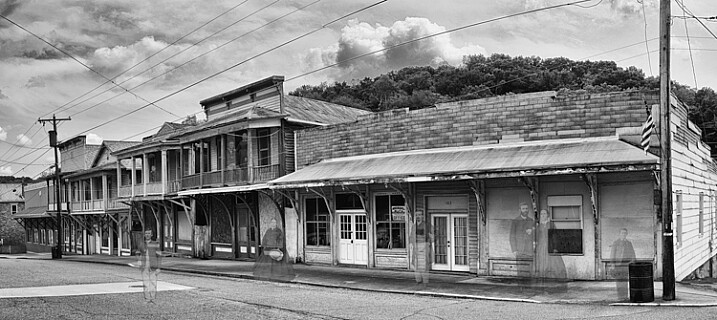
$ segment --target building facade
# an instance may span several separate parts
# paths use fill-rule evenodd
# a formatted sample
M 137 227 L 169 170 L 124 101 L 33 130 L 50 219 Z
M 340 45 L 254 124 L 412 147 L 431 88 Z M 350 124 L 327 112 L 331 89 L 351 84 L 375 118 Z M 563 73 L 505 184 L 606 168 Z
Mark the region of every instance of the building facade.
M 271 220 L 275 219 L 289 238 L 297 239 L 294 216 L 284 216 L 285 206 L 282 196 L 267 189 L 266 183 L 295 170 L 294 132 L 303 128 L 320 126 L 355 120 L 359 116 L 368 112 L 331 103 L 284 95 L 283 77 L 273 76 L 200 101 L 207 121 L 190 126 L 166 123 L 155 135 L 145 138 L 142 143 L 113 153 L 122 162 L 134 163 L 129 167 L 134 168 L 128 179 L 120 181 L 120 197 L 131 205 L 130 215 L 140 223 L 133 225 L 132 230 L 152 230 L 165 252 L 202 258 L 255 259 L 261 252 L 262 235 L 266 232 Z M 287 259 L 294 259 L 297 254 L 296 242 L 286 243 Z
M 26 248 L 24 240 L 24 228 L 13 218 L 18 214 L 22 212 L 25 208 L 24 184 L 20 183 L 0 183 L 0 253 L 16 253 L 25 252 Z
M 439 104 L 434 108 L 415 110 L 396 110 L 363 116 L 354 122 L 297 131 L 297 171 L 269 183 L 271 188 L 285 192 L 297 209 L 299 257 L 306 262 L 357 265 L 373 268 L 415 269 L 426 263 L 429 270 L 459 271 L 477 274 L 578 279 L 609 279 L 615 277 L 614 270 L 626 261 L 651 261 L 657 277 L 661 276 L 661 221 L 655 199 L 658 171 L 657 140 L 653 135 L 650 153 L 638 147 L 647 109 L 657 113 L 658 95 L 652 92 L 626 92 L 594 94 L 545 92 Z M 673 160 L 673 188 L 675 232 L 675 264 L 677 279 L 682 279 L 712 260 L 714 249 L 716 171 L 707 146 L 700 139 L 700 131 L 687 120 L 686 107 L 676 100 L 672 101 Z

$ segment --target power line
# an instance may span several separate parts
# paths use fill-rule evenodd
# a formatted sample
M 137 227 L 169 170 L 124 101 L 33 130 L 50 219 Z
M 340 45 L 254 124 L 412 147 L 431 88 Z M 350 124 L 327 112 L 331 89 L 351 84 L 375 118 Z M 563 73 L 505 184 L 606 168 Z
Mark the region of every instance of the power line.
M 113 80 L 135 68 L 137 66 L 160 53 L 185 38 L 212 22 L 225 15 L 247 2 L 249 1 L 246 0 L 228 9 L 186 34 L 177 39 L 163 48 L 155 52 L 136 64 L 114 76 Z M 56 111 L 61 110 L 66 106 L 75 101 L 93 92 L 104 85 L 110 82 L 109 78 L 108 80 L 91 90 L 77 97 L 48 113 L 42 116 L 46 116 Z M 38 123 L 33 122 L 23 135 L 25 135 Z M 0 158 L 4 157 L 12 148 L 9 148 Z M 30 137 L 32 138 L 40 131 L 38 130 Z M 11 155 L 17 154 L 17 150 Z M 87 101 L 87 100 L 80 102 L 81 103 Z M 167 60 L 165 58 L 162 62 Z M 91 99 L 97 96 L 93 96 Z M 211 35 L 217 34 L 215 33 Z M 119 84 L 125 83 L 123 82 Z
M 128 68 L 122 71 L 118 75 L 113 76 L 112 80 L 115 80 L 120 76 L 132 70 L 139 65 L 160 53 L 169 48 L 173 45 L 214 21 L 223 16 L 227 14 L 240 6 L 249 1 L 250 0 L 246 0 L 230 8 L 199 26 L 194 29 L 188 33 L 178 38 L 171 43 L 159 50 L 155 52 Z M 108 78 L 108 80 L 91 90 L 77 97 L 43 116 L 46 116 L 56 111 L 61 110 L 65 106 L 93 92 L 111 81 Z M 125 83 L 124 81 L 119 84 Z
M 717 39 L 717 35 L 714 34 L 711 29 L 706 26 L 699 17 L 695 16 L 684 4 L 676 0 L 674 1 L 682 8 L 684 12 L 688 14 L 704 27 L 715 39 Z
M 685 32 L 686 34 L 689 51 L 689 53 L 693 77 L 695 84 L 695 88 L 699 88 L 697 80 L 696 75 L 693 56 L 692 51 L 691 43 L 687 24 L 687 20 L 684 20 Z M 682 6 L 683 13 L 686 14 L 686 12 L 684 6 Z
M 288 15 L 321 1 L 322 0 L 317 0 L 310 4 L 293 11 L 255 29 L 232 39 L 219 46 L 189 60 L 175 67 L 157 75 L 129 89 L 130 91 L 138 88 L 158 78 L 182 67 L 191 62 L 233 42 L 246 35 L 262 28 Z M 94 108 L 104 103 L 114 99 L 124 94 L 124 91 L 122 93 L 115 95 L 97 103 L 73 114 L 74 116 Z M 147 71 L 163 62 L 168 60 L 185 51 L 192 47 L 188 47 L 174 55 L 160 62 L 124 81 L 122 83 L 126 82 Z M 248 15 L 232 24 L 233 25 L 271 6 L 280 0 L 276 0 L 268 5 Z M 201 40 L 193 45 L 193 46 L 222 31 L 231 26 L 231 25 Z M 72 106 L 71 108 L 106 92 L 110 90 L 106 90 L 101 93 Z
M 532 13 L 543 11 L 574 5 L 581 3 L 588 2 L 594 0 L 582 0 L 573 2 L 534 9 L 490 19 L 447 30 L 406 41 L 356 56 L 325 66 L 321 68 L 294 76 L 284 81 L 286 82 L 318 72 L 344 63 L 382 52 L 402 46 L 430 38 L 466 29 L 480 25 Z
M 647 21 L 644 0 L 638 0 L 642 7 L 643 18 L 644 22 L 644 29 L 645 47 L 647 52 L 648 60 L 648 65 L 651 76 L 654 76 L 652 69 L 651 59 L 648 42 L 647 41 Z
M 253 56 L 233 65 L 215 73 L 162 97 L 154 101 L 155 102 L 162 101 L 212 78 L 237 67 L 249 61 L 257 58 L 265 54 L 287 45 L 317 32 L 338 21 L 350 16 L 377 6 L 390 0 L 382 0 L 342 16 L 322 25 L 322 26 L 271 48 L 261 52 Z M 95 126 L 87 130 L 80 132 L 79 134 L 85 133 L 130 115 L 151 105 L 147 104 L 129 112 Z M 590 1 L 592 0 L 583 0 L 576 3 Z
M 92 72 L 98 75 L 107 80 L 119 88 L 120 88 L 128 92 L 130 91 L 122 87 L 113 81 L 97 71 L 82 62 L 71 54 L 46 40 L 8 18 L 0 14 L 0 17 L 4 19 L 22 30 L 28 33 L 67 56 Z M 145 99 L 134 93 L 130 93 L 137 98 L 149 103 L 154 106 L 172 115 L 177 116 L 177 115 Z
M 271 3 L 234 22 L 215 32 L 203 38 L 187 47 L 172 55 L 158 62 L 138 73 L 119 83 L 119 84 L 123 84 L 151 70 L 162 63 L 171 59 L 181 54 L 194 47 L 200 43 L 220 33 L 263 10 L 275 4 L 281 0 L 276 0 Z M 71 109 L 83 103 L 91 100 L 111 90 L 113 88 L 109 88 L 101 92 L 79 102 L 65 109 L 67 110 Z M 122 93 L 109 98 L 73 114 L 72 117 L 95 107 L 124 94 L 125 92 Z M 134 90 L 149 81 L 145 81 L 139 85 L 130 88 L 127 92 Z M 156 76 L 149 80 L 153 80 L 160 76 Z M 169 72 L 165 72 L 160 75 L 162 75 Z M 175 116 L 179 115 L 173 114 Z M 171 70 L 177 69 L 175 68 Z
M 23 145 L 17 144 L 5 141 L 6 140 L 0 140 L 0 142 L 11 145 L 12 146 L 17 148 L 30 149 L 45 149 L 43 148 L 30 147 Z M 2 161 L 1 159 L 0 161 Z
M 599 1 L 599 2 L 593 5 L 587 6 L 583 6 L 576 4 L 575 6 L 582 8 L 591 8 L 595 7 L 599 5 L 604 1 L 602 0 Z

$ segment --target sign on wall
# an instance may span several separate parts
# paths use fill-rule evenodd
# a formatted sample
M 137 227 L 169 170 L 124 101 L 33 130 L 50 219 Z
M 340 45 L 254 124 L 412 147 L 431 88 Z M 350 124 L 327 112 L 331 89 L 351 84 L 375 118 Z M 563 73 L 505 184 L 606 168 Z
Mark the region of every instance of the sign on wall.
M 405 206 L 392 206 L 391 209 L 391 216 L 393 221 L 404 221 L 405 219 L 406 214 L 407 210 Z

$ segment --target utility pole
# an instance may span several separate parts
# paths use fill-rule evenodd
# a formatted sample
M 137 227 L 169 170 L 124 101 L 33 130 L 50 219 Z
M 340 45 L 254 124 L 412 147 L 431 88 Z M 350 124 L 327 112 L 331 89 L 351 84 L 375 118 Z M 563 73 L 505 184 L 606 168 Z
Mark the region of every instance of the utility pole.
M 38 121 L 44 125 L 47 122 L 51 122 L 53 126 L 53 130 L 49 132 L 49 145 L 54 148 L 55 176 L 55 198 L 57 214 L 56 224 L 57 230 L 57 246 L 53 248 L 52 257 L 54 259 L 62 259 L 62 252 L 63 240 L 61 220 L 61 203 L 60 190 L 61 182 L 60 173 L 61 171 L 58 163 L 57 128 L 57 123 L 60 121 L 71 121 L 70 117 L 57 119 L 54 113 L 51 119 L 43 119 L 39 118 Z
M 660 0 L 660 116 L 660 145 L 661 189 L 662 197 L 661 201 L 662 213 L 663 242 L 662 261 L 663 300 L 670 301 L 675 299 L 675 282 L 672 216 L 672 190 L 671 149 L 671 133 L 670 72 L 670 45 L 671 9 L 670 0 Z

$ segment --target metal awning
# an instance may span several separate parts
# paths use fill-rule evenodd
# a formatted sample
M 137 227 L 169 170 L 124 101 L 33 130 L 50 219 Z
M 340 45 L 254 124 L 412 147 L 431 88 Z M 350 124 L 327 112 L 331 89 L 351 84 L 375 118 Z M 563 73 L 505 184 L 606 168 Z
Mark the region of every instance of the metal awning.
M 269 182 L 272 188 L 291 188 L 330 185 L 378 183 L 395 182 L 420 182 L 424 181 L 473 179 L 480 175 L 486 177 L 534 175 L 539 171 L 550 171 L 543 174 L 566 174 L 595 171 L 632 171 L 655 167 L 659 158 L 615 137 L 595 138 L 569 139 L 524 142 L 512 144 L 427 149 L 348 157 L 325 160 Z
M 32 208 L 27 208 L 15 214 L 11 214 L 11 218 L 21 219 L 38 218 L 42 218 L 51 217 L 52 214 L 56 215 L 56 212 L 48 212 L 46 207 L 36 207 Z
M 235 186 L 212 188 L 195 189 L 180 191 L 177 194 L 180 196 L 194 195 L 203 194 L 216 194 L 221 193 L 240 192 L 244 192 L 262 189 L 268 189 L 269 185 L 265 183 L 263 184 L 258 184 Z

